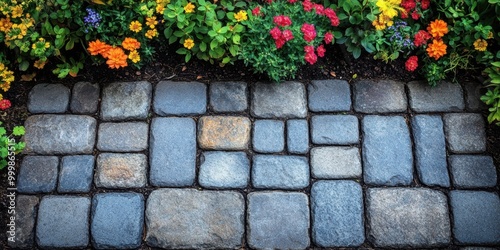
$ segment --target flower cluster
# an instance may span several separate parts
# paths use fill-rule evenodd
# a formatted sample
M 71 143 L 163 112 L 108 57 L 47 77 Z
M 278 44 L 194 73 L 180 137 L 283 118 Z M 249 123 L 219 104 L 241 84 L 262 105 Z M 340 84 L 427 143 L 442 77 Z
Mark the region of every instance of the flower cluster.
M 446 54 L 447 45 L 442 41 L 442 37 L 449 32 L 448 31 L 447 23 L 442 20 L 438 19 L 437 19 L 433 21 L 428 25 L 427 30 L 430 35 L 433 39 L 432 43 L 429 44 L 426 50 L 429 56 L 437 60 Z
M 405 67 L 407 71 L 413 72 L 418 66 L 418 57 L 416 56 L 410 56 L 407 60 L 405 64 Z
M 110 45 L 100 41 L 101 40 L 96 40 L 89 43 L 89 47 L 87 49 L 91 55 L 100 55 L 104 58 L 107 59 L 106 63 L 109 68 L 119 69 L 117 68 L 128 66 L 127 59 L 128 59 L 134 63 L 138 63 L 140 60 L 140 56 L 137 50 L 142 45 L 134 38 L 126 37 L 122 42 L 120 47 Z M 131 52 L 127 55 L 125 53 L 124 49 Z
M 486 40 L 482 39 L 478 39 L 474 41 L 473 45 L 475 50 L 483 52 L 486 51 L 487 47 L 488 44 Z
M 94 10 L 90 8 L 86 8 L 87 16 L 84 17 L 84 24 L 88 27 L 98 28 L 102 19 L 101 15 Z M 86 29 L 85 32 L 88 32 L 88 29 Z
M 326 16 L 330 21 L 332 26 L 337 27 L 340 23 L 340 21 L 336 14 L 336 13 L 333 9 L 329 8 L 325 8 L 323 5 L 319 4 L 313 3 L 309 0 L 304 0 L 302 4 L 305 11 L 308 12 L 312 11 L 314 9 L 316 14 L 322 16 Z
M 397 21 L 394 25 L 387 28 L 388 31 L 393 34 L 389 37 L 389 41 L 394 44 L 399 48 L 405 49 L 409 49 L 413 47 L 413 43 L 410 38 L 406 33 L 405 30 L 408 26 L 406 22 L 402 21 Z
M 372 22 L 372 25 L 378 30 L 382 30 L 393 25 L 393 21 L 392 19 L 398 15 L 398 11 L 402 11 L 403 10 L 399 5 L 401 4 L 401 0 L 377 0 L 376 2 L 376 6 L 377 6 L 380 12 L 379 16 Z
M 151 39 L 158 37 L 159 33 L 156 27 L 159 23 L 157 16 L 154 15 L 154 12 L 160 16 L 162 16 L 165 10 L 165 6 L 171 1 L 169 0 L 156 0 L 155 9 L 150 8 L 146 5 L 141 5 L 140 9 L 145 16 L 144 27 L 147 29 L 144 35 L 146 38 Z M 129 30 L 135 33 L 140 33 L 143 29 L 143 24 L 138 20 L 132 20 L 129 25 Z
M 1 89 L 6 92 L 7 91 L 10 89 L 11 84 L 14 80 L 14 78 L 13 71 L 10 71 L 4 64 L 0 62 L 0 89 Z
M 238 23 L 239 22 L 244 21 L 248 19 L 247 12 L 242 10 L 239 11 L 239 12 L 234 15 L 234 17 Z
M 412 19 L 417 20 L 419 19 L 421 15 L 418 10 L 426 10 L 429 8 L 430 4 L 430 0 L 402 0 L 401 5 L 404 9 L 405 10 L 401 12 L 401 17 L 405 19 L 411 16 Z

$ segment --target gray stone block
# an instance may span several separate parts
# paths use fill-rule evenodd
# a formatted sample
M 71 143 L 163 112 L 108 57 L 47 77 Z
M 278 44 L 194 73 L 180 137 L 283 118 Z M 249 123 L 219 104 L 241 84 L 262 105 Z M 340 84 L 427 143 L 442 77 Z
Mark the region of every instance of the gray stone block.
M 354 108 L 357 112 L 368 113 L 377 113 L 400 112 L 406 112 L 407 108 L 407 101 L 404 83 L 388 80 L 380 80 L 376 81 L 368 80 L 362 80 L 354 82 Z
M 500 199 L 497 193 L 493 193 L 482 191 L 459 191 L 458 190 L 450 192 L 450 203 L 454 222 L 453 229 L 456 243 L 461 244 L 500 244 Z
M 351 98 L 350 87 L 348 82 L 344 80 L 317 80 L 312 82 L 308 86 L 308 91 L 309 109 L 314 112 L 324 112 L 349 111 L 351 107 Z
M 480 111 L 487 110 L 487 105 L 482 101 L 480 99 L 481 96 L 486 93 L 486 90 L 483 85 L 477 82 L 466 82 L 464 83 L 464 87 L 466 94 L 466 100 L 465 98 L 466 109 L 472 111 Z
M 106 121 L 111 121 L 133 119 L 146 119 L 149 113 L 152 93 L 152 86 L 149 82 L 143 81 L 137 82 L 116 82 L 110 84 L 104 88 L 101 105 L 101 118 Z
M 359 143 L 359 125 L 357 117 L 352 115 L 316 115 L 312 117 L 311 131 L 312 129 L 312 142 L 316 144 L 345 145 L 350 144 L 354 144 Z
M 395 186 L 400 185 L 409 185 L 413 179 L 413 158 L 411 141 L 408 128 L 404 118 L 401 116 L 365 116 L 362 123 L 362 127 L 364 136 L 362 152 L 364 171 L 364 179 L 367 184 Z
M 442 120 L 440 116 L 418 115 L 412 118 L 412 124 L 415 147 L 415 158 L 418 175 L 422 183 L 428 186 L 436 186 L 449 187 L 450 183 L 446 158 L 446 146 Z
M 97 187 L 114 188 L 136 188 L 145 187 L 147 182 L 146 172 L 147 166 L 147 160 L 145 154 L 129 154 L 107 153 L 101 153 L 97 158 L 97 167 L 95 177 L 95 183 Z
M 174 249 L 236 249 L 242 247 L 244 231 L 244 221 L 245 201 L 243 197 L 240 193 L 232 191 L 198 191 L 194 189 L 157 189 L 152 192 L 147 200 L 146 211 L 146 222 L 147 232 L 145 241 L 149 246 L 161 248 Z
M 309 235 L 310 221 L 308 197 L 302 193 L 268 192 L 257 192 L 248 194 L 247 231 L 247 240 L 250 247 L 256 249 L 306 249 L 310 244 Z
M 409 91 L 409 101 L 411 109 L 416 112 L 439 112 L 460 111 L 464 109 L 465 105 L 464 106 L 463 92 L 461 87 L 459 84 L 455 84 L 448 82 L 441 82 L 435 87 L 430 86 L 428 83 L 420 81 L 414 81 L 407 84 Z
M 143 122 L 123 122 L 121 123 L 101 123 L 99 126 L 97 148 L 101 151 L 126 152 L 136 152 L 146 150 L 148 145 L 148 132 L 149 128 L 147 123 Z
M 94 84 L 87 82 L 78 82 L 73 86 L 72 95 L 70 106 L 72 112 L 80 114 L 93 114 L 97 112 L 100 93 L 100 88 L 98 84 Z
M 91 227 L 92 245 L 97 249 L 130 249 L 139 247 L 142 243 L 142 239 L 144 223 L 144 199 L 142 194 L 134 193 L 100 193 L 93 196 L 92 207 Z
M 368 227 L 369 232 L 368 237 L 376 247 L 412 248 L 419 247 L 431 248 L 430 247 L 446 246 L 450 243 L 451 233 L 450 221 L 448 212 L 447 197 L 439 191 L 421 188 L 375 188 L 367 190 L 367 209 Z
M 198 135 L 197 133 L 199 147 L 204 149 L 225 150 L 244 150 L 248 149 L 250 138 L 251 122 L 248 117 L 230 116 L 203 116 L 198 121 Z
M 309 165 L 306 157 L 298 156 L 267 155 L 266 155 L 255 155 L 253 159 L 252 176 L 252 183 L 255 188 L 278 189 L 299 189 L 307 187 L 309 183 Z
M 312 237 L 314 242 L 321 247 L 357 247 L 364 243 L 365 237 L 364 231 L 363 192 L 360 184 L 353 181 L 318 181 L 313 184 L 311 191 L 311 199 L 312 219 L 313 223 L 312 228 Z
M 24 137 L 26 144 L 25 153 L 42 154 L 48 155 L 53 154 L 91 154 L 94 148 L 96 133 L 96 120 L 90 116 L 68 115 L 35 115 L 27 118 L 25 123 L 26 133 Z
M 215 112 L 242 112 L 248 109 L 247 84 L 244 82 L 216 82 L 209 85 L 210 104 L 212 108 Z
M 28 98 L 28 102 L 27 106 L 30 113 L 63 113 L 67 111 L 69 104 L 70 92 L 69 88 L 61 84 L 36 84 L 32 89 L 29 94 Z
M 154 99 L 154 112 L 161 116 L 174 115 L 189 115 L 202 114 L 206 112 L 207 100 L 207 88 L 205 84 L 198 82 L 182 82 L 160 81 L 156 87 Z
M 286 124 L 287 130 L 287 147 L 289 153 L 298 154 L 306 154 L 309 150 L 309 128 L 307 120 L 288 120 Z
M 89 192 L 91 187 L 93 178 L 94 160 L 94 156 L 90 155 L 75 155 L 73 156 L 64 156 L 62 159 L 61 170 L 60 168 L 59 179 L 58 192 L 63 193 L 82 193 Z
M 189 118 L 154 118 L 151 125 L 150 142 L 150 183 L 154 186 L 189 186 L 193 184 L 195 179 L 196 161 L 196 125 L 193 119 Z
M 455 114 L 445 114 L 444 116 L 445 134 L 447 139 L 449 150 L 454 153 L 473 153 L 484 152 L 486 149 L 486 144 L 485 125 L 484 120 L 481 114 L 467 113 L 457 113 Z
M 35 196 L 18 195 L 17 197 L 8 191 L 5 196 L 8 201 L 7 211 L 5 212 L 9 220 L 6 226 L 7 243 L 11 248 L 34 249 L 35 229 L 35 223 L 37 214 L 37 210 L 39 202 L 39 198 Z M 10 219 L 11 215 L 15 217 L 14 221 L 15 225 L 8 225 L 12 223 Z M 12 199 L 16 198 L 14 204 L 12 204 Z
M 208 188 L 245 188 L 248 184 L 250 173 L 250 162 L 245 152 L 229 152 L 215 151 L 213 152 L 204 152 L 200 159 L 199 182 L 201 186 Z
M 311 149 L 311 172 L 313 177 L 321 179 L 329 179 L 352 178 L 357 178 L 361 177 L 362 173 L 361 159 L 358 147 L 316 147 Z
M 59 161 L 58 157 L 54 156 L 25 156 L 21 164 L 21 165 L 18 177 L 17 187 L 17 191 L 21 193 L 48 193 L 54 191 L 56 187 Z
M 284 133 L 284 122 L 277 120 L 257 120 L 254 122 L 253 133 L 253 147 L 254 151 L 262 153 L 275 153 L 283 151 L 285 142 Z
M 251 104 L 251 113 L 254 117 L 265 118 L 305 118 L 307 115 L 307 103 L 305 89 L 304 85 L 299 82 L 284 82 L 279 84 L 275 83 L 256 83 L 251 91 L 252 95 Z
M 472 155 L 451 155 L 449 158 L 451 169 L 453 184 L 455 187 L 462 188 L 470 188 L 491 187 L 495 187 L 497 183 L 497 175 L 495 166 L 492 157 L 488 156 Z
M 66 196 L 56 196 L 51 195 L 43 197 L 40 203 L 36 228 L 36 240 L 39 246 L 44 249 L 65 248 L 86 248 L 89 242 L 89 218 L 91 201 L 89 197 Z

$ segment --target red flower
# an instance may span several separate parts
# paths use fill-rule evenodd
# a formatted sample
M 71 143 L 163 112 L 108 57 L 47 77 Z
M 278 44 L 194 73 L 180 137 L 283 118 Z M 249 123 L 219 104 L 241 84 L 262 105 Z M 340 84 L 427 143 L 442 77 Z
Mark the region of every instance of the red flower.
M 420 16 L 416 10 L 414 10 L 411 15 L 414 20 L 418 20 Z
M 327 8 L 324 10 L 324 14 L 330 19 L 332 27 L 333 26 L 338 26 L 340 23 L 340 21 L 336 14 L 334 10 L 330 8 Z
M 404 19 L 408 18 L 408 14 L 406 10 L 402 10 L 400 13 L 401 18 Z
M 282 37 L 286 40 L 284 41 L 289 41 L 293 39 L 293 37 L 294 39 L 293 34 L 291 30 L 284 30 L 282 33 Z
M 406 70 L 411 72 L 415 70 L 418 66 L 418 57 L 416 56 L 413 56 L 409 57 L 405 64 L 405 66 Z
M 274 28 L 270 30 L 270 33 L 273 39 L 275 40 L 279 39 L 282 35 L 281 31 L 278 27 L 274 27 Z
M 306 46 L 305 45 L 304 50 L 306 53 L 304 57 L 305 60 L 312 65 L 317 61 L 317 57 L 315 53 L 314 52 L 314 47 L 312 46 Z
M 415 8 L 416 7 L 416 3 L 415 0 L 403 0 L 400 5 L 407 11 L 409 12 Z
M 257 16 L 261 15 L 260 14 L 260 6 L 255 7 L 252 11 L 252 15 Z
M 310 42 L 313 41 L 316 36 L 316 31 L 314 27 L 314 25 L 310 24 L 304 23 L 301 28 L 301 32 L 302 31 L 304 35 L 304 39 L 306 42 Z
M 331 32 L 327 32 L 324 37 L 324 40 L 326 44 L 330 44 L 332 41 L 334 37 L 334 36 Z
M 304 47 L 304 51 L 307 53 L 314 53 L 314 47 L 312 45 L 308 45 Z
M 326 50 L 323 46 L 324 45 L 319 45 L 321 46 L 318 46 L 316 50 L 319 57 L 324 57 Z
M 428 41 L 431 37 L 431 36 L 427 31 L 423 30 L 419 30 L 415 35 L 414 40 L 414 45 L 418 47 L 422 45 L 427 44 L 427 39 Z
M 280 38 L 275 40 L 275 44 L 277 48 L 278 49 L 279 49 L 286 43 L 286 39 L 285 41 L 284 37 L 280 37 Z
M 320 4 L 314 4 L 314 6 L 313 6 L 316 12 L 316 14 L 320 15 L 324 15 L 324 6 Z
M 302 4 L 303 5 L 303 9 L 307 12 L 311 11 L 314 5 L 310 0 L 304 0 Z
M 298 1 L 296 0 L 288 0 L 288 2 L 292 4 Z
M 430 5 L 430 0 L 421 0 L 421 8 L 424 10 L 428 9 Z
M 292 24 L 291 19 L 287 16 L 280 15 L 278 16 L 273 17 L 273 21 L 276 25 L 281 26 L 288 26 Z
M 1 101 L 0 99 L 0 110 L 5 110 L 11 107 L 11 103 L 10 101 L 6 99 L 2 99 Z

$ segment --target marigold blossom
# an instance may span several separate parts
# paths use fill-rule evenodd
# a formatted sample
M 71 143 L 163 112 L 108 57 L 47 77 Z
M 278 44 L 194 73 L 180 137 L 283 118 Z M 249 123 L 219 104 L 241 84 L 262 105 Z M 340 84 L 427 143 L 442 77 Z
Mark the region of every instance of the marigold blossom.
M 447 45 L 441 40 L 436 39 L 430 44 L 429 44 L 426 50 L 429 56 L 437 60 L 441 57 L 446 54 Z
M 146 37 L 150 39 L 152 39 L 154 37 L 158 36 L 158 32 L 157 29 L 152 29 L 148 30 L 145 34 Z
M 238 23 L 239 22 L 249 19 L 247 17 L 247 12 L 242 10 L 239 11 L 239 12 L 234 15 L 234 17 Z
M 442 20 L 438 19 L 432 21 L 427 28 L 427 30 L 431 35 L 434 38 L 440 38 L 444 36 L 444 35 L 448 33 L 448 30 L 447 23 Z
M 195 44 L 193 40 L 194 39 L 188 38 L 184 40 L 183 46 L 188 49 L 190 49 L 194 47 Z
M 157 19 L 156 21 L 156 16 L 151 16 L 153 17 L 147 17 L 146 20 L 146 25 L 149 26 L 150 29 L 154 29 L 155 27 L 158 23 Z
M 11 17 L 14 18 L 21 17 L 23 13 L 23 9 L 21 5 L 18 5 L 11 7 Z
M 301 28 L 301 32 L 302 31 L 304 36 L 304 40 L 307 42 L 310 42 L 314 40 L 316 36 L 316 32 L 315 28 L 313 24 L 310 24 L 304 23 Z
M 407 71 L 413 72 L 418 66 L 418 57 L 416 56 L 410 56 L 405 63 L 405 67 Z
M 92 55 L 100 55 L 104 57 L 105 58 L 107 58 L 107 52 L 113 47 L 109 45 L 97 39 L 97 40 L 89 42 L 89 46 L 87 49 L 90 53 Z
M 117 69 L 121 67 L 125 67 L 128 65 L 126 61 L 128 57 L 127 56 L 124 52 L 122 48 L 116 47 L 110 48 L 107 54 L 108 57 L 106 63 L 109 67 L 109 68 L 113 68 Z
M 486 51 L 487 47 L 488 44 L 486 40 L 482 39 L 476 39 L 478 40 L 474 41 L 473 45 L 475 49 L 475 50 L 480 51 Z
M 135 20 L 137 21 L 132 21 L 129 26 L 129 29 L 134 32 L 137 33 L 141 31 L 142 29 L 142 25 L 139 21 Z
M 128 56 L 128 60 L 129 59 L 134 63 L 136 63 L 140 61 L 140 56 L 138 52 L 136 51 L 138 50 L 134 50 L 130 52 Z
M 400 10 L 403 8 L 399 7 L 401 0 L 377 0 L 376 3 L 376 5 L 382 13 L 383 15 L 387 16 L 391 19 L 398 15 L 398 10 Z
M 122 43 L 123 44 L 121 44 L 124 49 L 131 51 L 133 51 L 140 48 L 141 44 L 139 41 L 134 38 L 126 37 Z
M 195 8 L 195 5 L 194 5 L 190 2 L 184 7 L 185 13 L 193 13 Z

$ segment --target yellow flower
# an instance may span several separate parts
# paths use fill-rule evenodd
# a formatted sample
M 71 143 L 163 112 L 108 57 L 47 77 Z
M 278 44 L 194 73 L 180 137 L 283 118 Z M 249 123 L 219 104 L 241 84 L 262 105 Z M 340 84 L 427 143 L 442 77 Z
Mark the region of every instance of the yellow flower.
M 0 101 L 3 100 L 3 96 L 4 95 L 0 94 Z
M 398 15 L 398 10 L 402 10 L 402 9 L 399 5 L 401 4 L 401 0 L 378 0 L 376 3 L 376 5 L 382 13 L 384 15 L 390 18 L 391 19 Z
M 8 17 L 6 18 L 1 18 L 0 21 L 0 31 L 3 32 L 8 32 L 12 26 L 13 24 L 10 20 L 10 18 Z
M 156 29 L 150 29 L 152 30 L 148 30 L 145 35 L 147 38 L 152 39 L 154 37 L 158 36 L 158 33 Z
M 493 32 L 490 31 L 488 34 L 487 39 L 492 39 L 494 36 Z
M 377 30 L 383 30 L 387 27 L 389 27 L 393 25 L 393 21 L 387 16 L 383 14 L 380 14 L 377 19 L 372 22 L 372 24 L 376 29 Z
M 482 51 L 486 51 L 487 46 L 488 44 L 486 40 L 481 39 L 477 39 L 473 44 L 473 45 L 475 49 L 475 50 Z
M 21 17 L 23 13 L 23 9 L 21 5 L 17 5 L 13 7 L 11 7 L 11 14 L 12 18 L 14 18 Z
M 195 44 L 194 41 L 190 38 L 186 39 L 185 40 L 183 46 L 188 49 L 192 49 L 190 48 L 194 47 Z
M 47 61 L 45 60 L 40 60 L 42 59 L 35 61 L 34 63 L 34 67 L 38 68 L 39 69 L 43 69 Z
M 235 13 L 234 17 L 238 22 L 242 21 L 247 20 L 247 15 L 246 11 L 240 10 L 236 15 Z
M 161 5 L 157 5 L 156 8 L 156 13 L 159 14 L 163 14 L 163 13 L 165 9 L 165 7 Z
M 140 61 L 140 56 L 138 52 L 136 51 L 138 50 L 134 50 L 130 52 L 128 56 L 128 60 L 129 59 L 134 63 L 136 63 Z
M 130 25 L 129 24 L 129 29 L 132 31 L 136 33 L 140 32 L 142 29 L 142 25 L 139 21 L 135 20 L 137 21 L 132 21 Z
M 190 2 L 184 7 L 185 13 L 193 13 L 195 8 L 195 5 L 194 5 Z
M 153 17 L 147 17 L 146 20 L 146 25 L 150 27 L 152 29 L 154 29 L 156 24 L 158 24 L 158 21 L 156 20 L 156 16 L 151 16 Z

